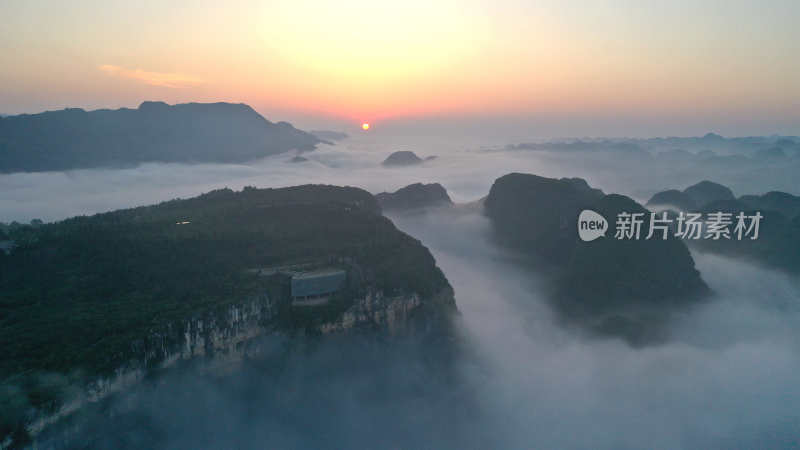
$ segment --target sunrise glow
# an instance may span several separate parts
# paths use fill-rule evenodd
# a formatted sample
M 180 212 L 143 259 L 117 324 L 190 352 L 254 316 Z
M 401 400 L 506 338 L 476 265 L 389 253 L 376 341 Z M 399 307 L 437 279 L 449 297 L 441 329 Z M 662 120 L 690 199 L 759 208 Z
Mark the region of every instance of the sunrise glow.
M 625 117 L 660 125 L 677 116 L 720 119 L 739 131 L 743 122 L 778 120 L 789 125 L 800 120 L 800 64 L 795 56 L 799 39 L 796 23 L 800 7 L 792 2 L 764 9 L 758 2 L 736 3 L 723 16 L 711 2 L 658 2 L 658 6 L 632 8 L 628 1 L 591 2 L 578 8 L 557 0 L 502 3 L 474 0 L 464 2 L 411 0 L 402 4 L 359 0 L 328 3 L 310 0 L 264 2 L 243 0 L 225 8 L 188 7 L 160 2 L 158 15 L 131 2 L 113 1 L 98 9 L 85 4 L 14 0 L 0 5 L 1 17 L 14 17 L 0 31 L 5 47 L 16 51 L 0 52 L 0 67 L 6 68 L 0 93 L 1 115 L 74 106 L 88 108 L 135 106 L 147 98 L 169 102 L 245 102 L 269 118 L 284 119 L 303 126 L 296 118 L 313 116 L 351 123 L 365 116 L 384 122 L 442 117 L 545 117 L 568 121 L 578 115 L 590 123 L 599 118 L 617 122 Z M 47 59 L 48 54 L 77 56 Z
M 370 124 L 365 122 L 364 124 L 363 122 L 361 126 L 362 130 L 366 131 L 370 129 Z

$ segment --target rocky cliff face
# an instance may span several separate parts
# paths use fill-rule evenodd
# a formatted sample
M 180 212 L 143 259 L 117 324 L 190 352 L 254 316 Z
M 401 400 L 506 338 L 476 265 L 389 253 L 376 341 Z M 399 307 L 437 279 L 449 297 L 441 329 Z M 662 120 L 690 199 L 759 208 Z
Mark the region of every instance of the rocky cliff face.
M 261 350 L 257 338 L 273 333 L 282 333 L 275 320 L 280 310 L 280 300 L 273 300 L 264 294 L 212 314 L 206 314 L 153 331 L 146 337 L 131 344 L 135 357 L 115 370 L 112 376 L 95 378 L 81 388 L 77 395 L 67 401 L 54 413 L 38 415 L 27 427 L 27 431 L 34 436 L 48 426 L 77 411 L 88 402 L 98 402 L 139 382 L 151 371 L 170 368 L 184 361 L 202 362 L 204 369 L 220 370 L 232 367 L 246 357 L 257 356 Z M 456 308 L 452 290 L 447 288 L 428 298 L 416 293 L 386 295 L 380 290 L 368 289 L 366 295 L 354 300 L 353 305 L 337 317 L 318 326 L 317 331 L 323 334 L 344 333 L 365 329 L 390 336 L 413 335 L 419 336 L 428 333 L 446 333 Z
M 15 230 L 10 238 L 22 244 L 9 255 L 0 251 L 0 290 L 6 295 L 0 305 L 0 341 L 9 342 L 0 361 L 0 402 L 13 405 L 0 413 L 0 441 L 8 434 L 34 432 L 89 401 L 96 401 L 137 381 L 151 370 L 164 368 L 189 359 L 215 364 L 240 359 L 252 351 L 254 338 L 267 333 L 302 333 L 320 334 L 368 328 L 378 335 L 448 331 L 447 318 L 456 312 L 451 287 L 428 250 L 419 241 L 398 230 L 382 212 L 372 194 L 359 189 L 328 186 L 301 186 L 278 189 L 217 190 L 192 199 L 171 201 L 157 205 L 69 219 L 62 222 Z M 348 284 L 324 305 L 295 309 L 285 287 L 253 272 L 252 268 L 297 265 L 340 265 L 348 268 Z
M 276 311 L 276 306 L 267 296 L 263 295 L 238 304 L 234 304 L 215 314 L 204 314 L 179 323 L 170 324 L 166 327 L 153 330 L 145 337 L 130 344 L 133 357 L 126 363 L 117 368 L 112 375 L 94 378 L 81 388 L 77 395 L 67 401 L 54 414 L 42 414 L 27 427 L 32 436 L 63 417 L 76 411 L 87 402 L 97 402 L 138 382 L 151 370 L 168 368 L 181 361 L 205 357 L 207 362 L 215 365 L 229 363 L 242 358 L 248 351 L 247 342 L 270 331 L 269 324 Z
M 388 296 L 381 291 L 370 291 L 364 297 L 359 299 L 336 320 L 322 324 L 319 329 L 322 333 L 343 332 L 362 327 L 367 327 L 380 330 L 390 335 L 411 334 L 424 334 L 432 331 L 445 332 L 449 324 L 451 314 L 455 312 L 455 303 L 452 290 L 447 288 L 429 298 L 425 299 L 416 293 Z

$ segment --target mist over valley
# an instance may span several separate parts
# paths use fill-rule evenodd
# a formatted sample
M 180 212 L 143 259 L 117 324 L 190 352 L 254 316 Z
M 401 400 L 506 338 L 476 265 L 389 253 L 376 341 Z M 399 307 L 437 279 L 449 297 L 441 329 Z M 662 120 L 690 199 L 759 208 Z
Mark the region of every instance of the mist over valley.
M 673 165 L 659 162 L 669 154 L 648 140 L 622 146 L 587 142 L 567 151 L 559 142 L 529 148 L 461 140 L 391 140 L 385 143 L 377 133 L 355 135 L 301 154 L 305 160 L 292 162 L 292 151 L 244 163 L 146 163 L 120 169 L 85 169 L 0 175 L 0 222 L 27 222 L 35 218 L 49 222 L 209 193 L 206 201 L 223 202 L 251 197 L 257 206 L 274 194 L 273 207 L 293 208 L 292 195 L 260 190 L 310 184 L 358 187 L 378 196 L 376 201 L 392 224 L 427 248 L 452 289 L 457 313 L 452 336 L 431 342 L 416 327 L 411 334 L 338 333 L 317 335 L 307 325 L 279 328 L 251 340 L 233 357 L 194 357 L 83 407 L 40 431 L 35 442 L 43 448 L 100 447 L 296 447 L 579 448 L 671 448 L 790 447 L 797 444 L 799 417 L 793 406 L 800 394 L 792 379 L 800 367 L 798 331 L 800 288 L 796 272 L 716 249 L 691 246 L 686 251 L 708 291 L 703 298 L 657 311 L 658 321 L 643 320 L 638 327 L 657 329 L 658 339 L 638 340 L 625 325 L 598 328 L 560 308 L 551 264 L 532 261 L 524 245 L 503 243 L 502 226 L 484 209 L 493 186 L 508 173 L 536 174 L 546 187 L 562 178 L 583 177 L 587 188 L 627 196 L 641 205 L 662 189 L 688 187 L 708 178 L 729 187 L 736 197 L 773 191 L 800 194 L 792 174 L 800 162 L 795 156 L 777 163 L 754 156 L 759 151 L 722 141 L 714 148 L 721 154 L 742 155 L 736 168 L 715 160 L 697 163 L 701 151 L 682 139 L 667 145 L 686 145 L 688 155 Z M 381 163 L 399 149 L 437 157 L 412 166 L 390 167 Z M 655 251 L 638 263 L 670 272 L 677 261 Z M 210 205 L 181 215 L 190 227 L 206 223 Z M 542 226 L 558 212 L 550 208 L 530 209 L 532 226 Z M 607 303 L 624 316 L 640 308 L 634 303 Z M 222 225 L 236 217 L 229 211 L 214 218 Z M 356 189 L 348 202 L 370 197 Z M 765 138 L 750 147 L 772 145 L 775 138 Z M 545 226 L 543 243 L 557 238 Z M 605 250 L 594 258 L 612 258 Z M 285 216 L 265 216 L 277 223 Z M 569 247 L 553 247 L 557 254 Z

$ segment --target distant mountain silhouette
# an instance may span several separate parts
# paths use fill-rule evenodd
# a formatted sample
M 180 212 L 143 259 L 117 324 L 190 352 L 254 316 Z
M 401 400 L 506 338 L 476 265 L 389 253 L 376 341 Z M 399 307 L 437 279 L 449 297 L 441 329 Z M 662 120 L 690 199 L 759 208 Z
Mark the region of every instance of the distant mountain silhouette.
M 543 142 L 531 142 L 507 145 L 504 150 L 515 151 L 595 152 L 613 153 L 619 157 L 647 160 L 653 157 L 658 161 L 732 165 L 748 165 L 754 163 L 775 163 L 800 155 L 800 139 L 796 136 L 765 136 L 727 137 L 711 132 L 702 136 L 686 137 L 627 138 L 605 139 L 572 139 Z
M 650 207 L 662 207 L 666 206 L 671 207 L 675 207 L 684 211 L 694 211 L 697 207 L 696 203 L 692 197 L 688 194 L 674 189 L 664 191 L 654 194 L 645 206 Z
M 388 156 L 382 163 L 385 166 L 405 166 L 421 164 L 423 160 L 417 156 L 414 152 L 410 151 L 396 151 Z
M 800 217 L 800 197 L 788 193 L 777 191 L 771 191 L 760 196 L 756 195 L 744 195 L 738 199 L 748 205 L 751 209 L 772 210 L 777 211 L 790 218 Z
M 754 155 L 755 158 L 763 160 L 783 160 L 788 157 L 785 151 L 780 146 L 774 146 L 769 148 L 765 149 L 758 150 Z
M 662 210 L 666 207 L 674 207 L 680 210 L 687 211 L 695 211 L 699 208 L 704 208 L 713 203 L 728 204 L 727 202 L 735 201 L 735 197 L 730 188 L 715 182 L 705 180 L 692 185 L 682 191 L 671 189 L 654 194 L 647 203 L 647 207 L 653 207 L 658 210 Z
M 758 263 L 784 270 L 793 274 L 800 272 L 800 197 L 782 191 L 772 191 L 762 195 L 744 195 L 736 199 L 728 187 L 708 181 L 702 181 L 681 192 L 673 189 L 655 194 L 648 203 L 648 207 L 663 206 L 673 206 L 682 209 L 706 214 L 720 212 L 730 214 L 732 224 L 728 230 L 735 230 L 738 214 L 743 213 L 749 217 L 761 214 L 758 238 L 754 240 L 747 236 L 739 240 L 732 231 L 729 239 L 690 239 L 685 242 L 692 248 L 733 257 L 742 257 Z M 674 220 L 678 217 L 676 211 L 669 211 L 670 218 Z
M 311 130 L 310 133 L 316 137 L 322 140 L 336 141 L 346 139 L 350 136 L 345 133 L 336 131 L 324 130 Z
M 726 139 L 722 136 L 718 134 L 711 132 L 708 133 L 702 137 L 703 140 L 710 141 L 722 141 Z
M 720 212 L 728 213 L 732 217 L 731 238 L 715 240 L 710 239 L 690 240 L 689 244 L 703 251 L 725 255 L 731 257 L 745 258 L 763 265 L 780 269 L 794 275 L 800 273 L 800 215 L 791 216 L 797 212 L 799 198 L 786 193 L 774 191 L 761 196 L 750 195 L 744 196 L 737 200 L 719 201 L 709 203 L 701 210 L 705 213 Z M 757 213 L 762 215 L 757 239 L 745 235 L 740 241 L 735 235 L 736 217 L 740 212 L 752 217 Z
M 375 195 L 375 197 L 381 207 L 386 210 L 409 210 L 447 206 L 451 206 L 453 203 L 444 187 L 438 183 L 427 184 L 415 183 L 402 188 L 393 193 L 383 192 Z
M 294 149 L 311 150 L 321 141 L 317 137 L 297 129 L 287 122 L 270 122 L 247 105 L 226 103 L 194 103 L 171 105 L 161 102 L 144 102 L 136 109 L 101 110 L 89 111 L 75 108 L 0 118 L 0 172 L 61 170 L 83 168 L 128 166 L 150 161 L 167 162 L 242 162 Z
M 692 199 L 696 205 L 705 205 L 713 201 L 726 200 L 734 200 L 735 198 L 730 188 L 720 184 L 706 180 L 704 180 L 685 189 L 683 193 Z

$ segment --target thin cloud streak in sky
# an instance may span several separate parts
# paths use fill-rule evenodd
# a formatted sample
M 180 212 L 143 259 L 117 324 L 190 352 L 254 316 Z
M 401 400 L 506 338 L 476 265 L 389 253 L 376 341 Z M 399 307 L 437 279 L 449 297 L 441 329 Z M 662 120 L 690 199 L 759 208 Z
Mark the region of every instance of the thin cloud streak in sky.
M 171 88 L 176 88 L 180 89 L 193 87 L 206 83 L 202 79 L 189 75 L 177 73 L 155 72 L 138 69 L 130 69 L 119 66 L 107 64 L 99 65 L 98 69 L 111 76 L 130 79 L 149 85 Z

